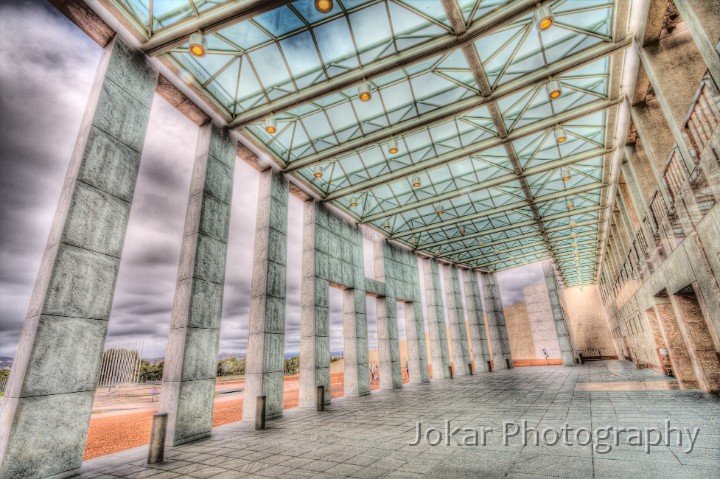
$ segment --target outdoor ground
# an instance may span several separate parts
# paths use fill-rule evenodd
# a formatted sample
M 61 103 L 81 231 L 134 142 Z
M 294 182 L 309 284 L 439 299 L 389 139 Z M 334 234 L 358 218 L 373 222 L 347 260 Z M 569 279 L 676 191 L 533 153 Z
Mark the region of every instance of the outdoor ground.
M 104 388 L 97 392 L 84 456 L 85 460 L 148 444 L 153 414 L 157 411 L 158 397 L 152 398 L 152 385 L 110 390 Z M 240 381 L 220 382 L 216 388 L 216 395 L 213 418 L 213 426 L 218 426 L 242 420 L 244 382 Z M 299 375 L 285 377 L 284 400 L 284 409 L 296 408 L 299 404 Z M 331 374 L 331 398 L 342 397 L 344 385 L 342 373 Z M 379 384 L 373 383 L 371 389 L 379 389 Z
M 715 478 L 720 467 L 720 398 L 713 394 L 677 389 L 673 380 L 649 369 L 637 370 L 631 362 L 605 361 L 570 367 L 546 367 L 518 368 L 409 385 L 393 390 L 381 390 L 368 396 L 336 399 L 323 413 L 307 407 L 288 410 L 282 418 L 268 422 L 268 430 L 254 431 L 250 424 L 238 422 L 215 428 L 210 438 L 169 449 L 164 463 L 146 466 L 146 446 L 85 462 L 82 477 L 125 477 L 140 478 L 209 477 L 221 479 L 245 477 L 320 478 L 354 477 L 359 478 L 541 478 L 548 477 Z M 504 446 L 501 432 L 504 422 L 521 423 L 524 419 L 530 428 L 600 428 L 664 428 L 666 419 L 673 428 L 687 428 L 696 435 L 693 450 L 688 455 L 689 441 L 685 435 L 682 446 L 676 444 L 677 434 L 671 438 L 671 445 L 643 446 L 635 445 L 627 433 L 620 433 L 618 443 L 610 451 L 579 445 L 571 433 L 569 444 L 523 443 L 520 437 L 514 437 Z M 482 445 L 457 445 L 454 439 L 434 446 L 423 441 L 414 447 L 418 420 L 425 432 L 431 427 L 444 432 L 447 419 L 453 428 L 492 428 Z M 454 438 L 464 440 L 463 432 Z

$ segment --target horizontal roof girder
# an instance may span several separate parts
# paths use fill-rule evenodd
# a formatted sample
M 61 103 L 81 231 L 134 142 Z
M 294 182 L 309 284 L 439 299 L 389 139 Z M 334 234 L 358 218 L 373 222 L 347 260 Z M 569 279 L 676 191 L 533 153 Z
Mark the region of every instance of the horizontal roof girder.
M 563 251 L 556 254 L 557 261 L 561 263 L 565 263 L 574 262 L 575 260 L 574 251 Z M 587 260 L 592 260 L 596 262 L 595 259 L 597 255 L 596 250 L 587 249 L 583 253 L 578 255 L 577 259 L 580 261 Z
M 474 238 L 511 230 L 522 227 L 529 226 L 536 226 L 537 222 L 534 219 L 490 229 L 457 238 L 453 238 L 432 243 L 425 244 L 420 247 L 427 249 L 438 246 L 455 242 Z M 600 207 L 588 207 L 591 209 L 585 208 L 583 212 L 579 210 L 573 211 L 569 211 L 543 218 L 543 221 L 551 221 L 572 216 L 576 214 L 590 212 L 600 210 Z M 597 223 L 600 221 L 587 221 L 576 224 L 578 227 Z M 565 226 L 551 228 L 545 231 L 553 231 L 568 228 Z
M 577 241 L 572 245 L 553 246 L 553 250 L 557 250 L 558 254 L 565 252 L 570 252 L 578 247 L 576 246 L 596 244 L 598 240 L 597 238 L 593 240 Z
M 539 231 L 513 237 L 503 238 L 502 239 L 465 248 L 451 251 L 440 255 L 440 257 L 448 257 L 457 254 L 470 251 L 477 249 L 520 240 L 538 237 L 541 237 Z M 546 229 L 545 232 L 554 232 L 569 229 L 566 225 L 561 227 L 557 227 L 550 229 Z M 576 236 L 578 237 L 586 236 L 590 234 L 597 234 L 597 230 L 591 232 L 587 232 Z M 586 226 L 589 224 L 597 224 L 597 221 L 586 221 L 582 226 Z M 467 238 L 465 236 L 457 237 L 455 241 L 461 241 Z M 548 240 L 552 242 L 555 238 Z M 579 222 L 577 226 L 581 226 Z
M 401 232 L 395 235 L 390 238 L 404 237 L 426 231 L 445 227 L 463 222 L 486 217 L 501 213 L 512 211 L 520 207 L 528 207 L 527 201 L 519 202 L 494 208 L 475 214 L 463 216 L 438 223 L 424 226 Z M 566 196 L 584 193 L 607 187 L 601 183 L 597 182 L 579 187 L 569 189 L 564 191 L 553 193 L 535 198 L 534 202 L 538 203 L 552 201 Z M 385 215 L 373 215 L 373 218 L 369 217 L 360 222 L 363 223 L 383 218 Z M 580 214 L 584 209 L 573 210 L 574 214 Z M 545 217 L 540 219 L 546 220 Z M 587 207 L 595 209 L 595 207 Z
M 526 169 L 521 175 L 511 174 L 477 183 L 457 190 L 437 195 L 400 206 L 384 212 L 385 215 L 389 215 L 401 213 L 419 207 L 424 206 L 451 199 L 475 192 L 501 185 L 508 182 L 517 180 L 524 177 L 553 170 L 565 166 L 606 154 L 611 153 L 614 149 L 597 148 L 592 150 L 561 159 L 548 162 L 541 165 Z
M 451 261 L 473 261 L 480 260 L 486 258 L 499 256 L 499 255 L 525 249 L 536 246 L 544 246 L 544 242 L 543 242 L 541 237 L 537 235 L 538 241 L 529 244 L 523 245 L 518 246 L 499 251 L 497 253 L 493 252 L 461 260 L 455 259 L 450 256 L 446 255 L 439 255 L 439 257 L 446 258 Z M 541 250 L 539 251 L 534 251 L 534 253 L 542 253 L 546 251 Z
M 472 42 L 489 31 L 514 21 L 533 11 L 539 2 L 531 0 L 516 0 L 503 7 L 483 16 L 461 35 L 448 35 L 428 41 L 403 51 L 396 55 L 390 55 L 384 58 L 334 77 L 330 80 L 305 88 L 298 92 L 287 95 L 271 103 L 261 106 L 237 116 L 230 125 L 232 129 L 277 112 L 292 108 L 347 88 L 378 75 L 401 69 L 434 56 L 449 52 Z M 539 3 L 551 3 L 548 0 Z
M 627 40 L 619 43 L 603 43 L 554 63 L 548 68 L 540 69 L 500 86 L 488 97 L 471 97 L 432 111 L 425 114 L 420 117 L 390 126 L 356 139 L 344 142 L 339 146 L 327 149 L 291 163 L 289 168 L 295 169 L 322 162 L 354 150 L 361 150 L 370 145 L 384 142 L 395 136 L 402 136 L 428 126 L 465 114 L 479 107 L 504 98 L 521 90 L 546 81 L 551 77 L 557 76 L 575 68 L 613 54 L 626 48 L 631 43 Z
M 546 259 L 551 257 L 546 250 L 541 250 L 539 251 L 535 251 L 513 256 L 512 260 L 518 261 L 517 260 L 532 256 L 540 255 L 539 260 Z M 488 266 L 492 266 L 493 262 L 482 264 L 476 261 L 473 267 L 480 268 L 487 268 Z M 520 266 L 518 264 L 510 267 Z M 508 268 L 501 268 L 504 269 L 510 269 Z
M 340 189 L 327 195 L 324 200 L 329 201 L 349 194 L 364 191 L 386 182 L 428 170 L 435 166 L 465 159 L 469 156 L 504 144 L 534 133 L 548 129 L 565 122 L 606 109 L 622 102 L 622 98 L 610 100 L 598 100 L 577 108 L 520 128 L 516 129 L 505 138 L 493 138 L 481 141 L 432 158 L 415 163 L 388 173 L 382 174 L 370 179 L 359 182 L 354 185 Z M 292 171 L 294 165 L 289 165 L 286 171 Z
M 141 49 L 150 56 L 157 56 L 187 42 L 190 35 L 200 30 L 206 35 L 274 9 L 291 2 L 293 0 L 237 0 L 217 7 L 197 17 L 189 17 L 159 31 L 146 42 L 141 45 Z

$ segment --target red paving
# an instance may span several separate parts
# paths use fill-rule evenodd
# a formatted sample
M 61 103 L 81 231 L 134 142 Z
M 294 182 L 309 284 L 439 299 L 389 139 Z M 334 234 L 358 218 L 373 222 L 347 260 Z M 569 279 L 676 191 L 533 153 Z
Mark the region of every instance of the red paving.
M 101 456 L 144 445 L 149 442 L 152 418 L 155 411 L 146 411 L 133 413 L 108 415 L 91 418 L 84 458 L 86 460 Z M 213 426 L 218 426 L 242 420 L 243 397 L 228 397 L 215 400 L 213 419 Z M 285 377 L 284 398 L 284 410 L 299 406 L 299 376 Z M 331 397 L 335 398 L 344 396 L 344 375 L 341 373 L 331 374 Z M 379 383 L 373 383 L 370 388 L 374 390 L 379 388 Z M 237 387 L 245 386 L 243 382 L 232 384 Z M 403 382 L 408 383 L 407 378 L 403 377 Z

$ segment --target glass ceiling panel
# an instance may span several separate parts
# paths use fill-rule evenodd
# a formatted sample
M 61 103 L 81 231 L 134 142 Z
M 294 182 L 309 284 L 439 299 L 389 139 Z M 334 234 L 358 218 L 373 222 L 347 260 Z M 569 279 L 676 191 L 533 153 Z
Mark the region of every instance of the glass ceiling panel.
M 369 82 L 373 91 L 373 98 L 365 103 L 357 98 L 357 86 L 324 97 L 317 101 L 277 114 L 278 133 L 272 135 L 267 133 L 262 122 L 249 125 L 247 129 L 279 158 L 288 163 L 308 155 L 317 153 L 347 141 L 363 137 L 378 130 L 415 118 L 449 104 L 477 94 L 474 81 L 460 51 L 456 51 L 425 62 L 418 68 L 399 70 L 377 78 Z M 442 144 L 461 134 L 466 143 L 476 141 L 484 134 L 490 134 L 493 130 L 492 121 L 485 108 L 478 108 L 476 112 L 465 115 L 463 121 L 453 127 L 438 125 L 430 138 L 419 144 L 414 141 L 401 150 L 406 152 L 429 146 L 435 141 L 438 147 L 448 149 L 454 147 L 452 143 Z M 321 116 L 326 118 L 321 128 L 318 124 L 313 132 L 307 131 Z M 480 136 L 469 131 L 479 129 Z
M 299 0 L 262 14 L 248 20 L 231 25 L 207 36 L 209 52 L 205 57 L 197 59 L 188 53 L 187 45 L 183 45 L 168 53 L 178 64 L 187 69 L 203 85 L 209 82 L 223 65 L 211 57 L 220 55 L 247 59 L 236 74 L 237 89 L 235 99 L 227 109 L 230 115 L 235 115 L 328 80 L 335 76 L 398 53 L 437 37 L 447 35 L 451 30 L 444 15 L 440 0 L 425 0 L 421 2 L 336 0 L 332 11 L 327 14 L 319 14 L 312 0 Z M 449 88 L 432 75 L 407 81 L 408 83 L 427 82 L 428 94 L 422 97 L 430 103 L 453 99 L 453 95 L 445 91 Z M 455 77 L 467 80 L 473 76 L 446 72 L 444 76 L 457 81 Z M 451 68 L 455 59 L 440 68 Z M 222 105 L 226 104 L 225 98 L 216 98 Z M 188 8 L 187 16 L 193 15 L 193 8 Z M 290 111 L 290 117 L 299 115 L 297 111 Z M 397 91 L 387 95 L 393 99 Z
M 552 5 L 555 22 L 554 26 L 541 32 L 534 23 L 532 14 L 524 16 L 511 23 L 484 36 L 474 43 L 490 83 L 493 88 L 533 71 L 546 67 L 552 63 L 601 42 L 610 40 L 613 10 L 613 0 L 564 0 Z
M 599 232 L 601 192 L 606 156 L 607 112 L 603 110 L 561 123 L 568 140 L 558 144 L 552 127 L 528 133 L 541 122 L 609 99 L 611 57 L 600 58 L 554 77 L 564 90 L 560 98 L 549 100 L 545 83 L 537 82 L 495 99 L 503 126 L 515 138 L 509 143 L 525 175 L 521 183 L 485 104 L 451 117 L 446 114 L 481 101 L 474 73 L 458 48 L 367 78 L 373 94 L 369 103 L 357 100 L 358 85 L 335 91 L 295 107 L 274 112 L 278 131 L 270 136 L 261 121 L 245 125 L 242 131 L 287 166 L 301 160 L 310 164 L 291 173 L 358 219 L 411 246 L 461 264 L 490 269 L 504 269 L 551 257 L 522 186 L 527 184 L 565 283 L 593 281 Z M 231 118 L 262 106 L 271 112 L 273 102 L 317 86 L 347 72 L 395 56 L 434 39 L 455 37 L 441 0 L 336 0 L 330 13 L 320 14 L 311 0 L 298 0 L 206 35 L 208 52 L 202 59 L 190 55 L 185 44 L 164 53 L 164 58 L 180 68 L 183 79 L 196 84 Z M 539 32 L 529 12 L 490 29 L 472 42 L 492 89 L 544 68 L 599 43 L 612 41 L 614 6 L 613 0 L 558 0 L 549 4 L 554 14 L 554 27 Z M 199 18 L 232 3 L 216 0 L 112 0 L 151 36 L 180 22 Z M 467 28 L 508 6 L 512 0 L 455 0 Z M 387 141 L 361 144 L 368 135 L 386 137 L 389 126 L 397 130 L 398 153 L 390 154 Z M 443 119 L 418 127 L 429 112 Z M 337 155 L 348 141 L 362 146 Z

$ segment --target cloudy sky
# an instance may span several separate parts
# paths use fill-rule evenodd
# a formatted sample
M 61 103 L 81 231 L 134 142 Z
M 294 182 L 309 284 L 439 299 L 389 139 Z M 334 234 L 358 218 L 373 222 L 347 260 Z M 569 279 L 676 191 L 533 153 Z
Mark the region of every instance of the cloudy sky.
M 0 356 L 14 356 L 19 336 L 63 181 L 102 49 L 45 1 L 0 3 L 0 172 L 0 345 Z M 108 335 L 108 344 L 142 339 L 146 358 L 164 356 L 197 131 L 196 127 L 156 95 L 153 105 L 119 273 Z M 244 353 L 247 341 L 247 326 L 258 181 L 257 172 L 239 161 L 236 165 L 220 351 Z M 289 230 L 286 351 L 299 351 L 300 276 L 302 203 L 291 195 Z M 504 305 L 522 301 L 523 287 L 542 281 L 542 271 L 537 265 L 499 273 Z M 341 306 L 342 295 L 335 291 L 331 296 L 331 349 L 342 350 Z M 374 303 L 368 300 L 370 348 L 376 346 Z

